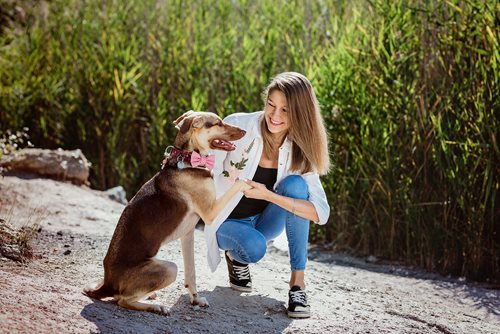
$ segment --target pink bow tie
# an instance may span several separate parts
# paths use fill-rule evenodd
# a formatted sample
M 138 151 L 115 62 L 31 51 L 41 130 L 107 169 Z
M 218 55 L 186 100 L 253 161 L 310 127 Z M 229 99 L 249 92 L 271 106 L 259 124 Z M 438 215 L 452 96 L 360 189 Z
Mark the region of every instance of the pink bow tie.
M 203 156 L 198 153 L 194 151 L 193 151 L 191 155 L 191 161 L 190 159 L 191 166 L 196 167 L 205 167 L 209 170 L 212 170 L 214 166 L 215 162 L 215 157 L 216 156 L 212 155 Z

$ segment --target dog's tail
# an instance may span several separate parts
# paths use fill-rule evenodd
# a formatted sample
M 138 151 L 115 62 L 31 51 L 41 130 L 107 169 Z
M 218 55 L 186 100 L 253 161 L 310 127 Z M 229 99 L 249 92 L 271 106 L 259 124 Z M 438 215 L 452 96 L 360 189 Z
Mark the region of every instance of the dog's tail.
M 88 296 L 95 299 L 101 299 L 107 297 L 111 297 L 114 295 L 114 291 L 111 288 L 104 284 L 104 280 L 101 280 L 97 285 L 95 284 L 88 286 L 84 288 L 83 293 Z

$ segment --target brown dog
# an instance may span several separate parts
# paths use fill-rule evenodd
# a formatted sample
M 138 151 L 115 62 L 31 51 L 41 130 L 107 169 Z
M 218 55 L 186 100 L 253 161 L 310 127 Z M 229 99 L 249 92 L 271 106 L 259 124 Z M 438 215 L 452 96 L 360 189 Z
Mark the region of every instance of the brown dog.
M 194 261 L 194 229 L 200 217 L 209 225 L 221 210 L 236 193 L 250 187 L 242 181 L 237 181 L 229 191 L 216 201 L 212 173 L 206 168 L 193 167 L 190 163 L 195 155 L 209 165 L 210 157 L 205 157 L 209 150 L 214 149 L 230 151 L 235 148 L 232 142 L 245 136 L 245 131 L 225 123 L 214 113 L 188 111 L 174 122 L 179 131 L 174 142 L 174 146 L 165 160 L 161 171 L 143 185 L 125 208 L 118 222 L 104 261 L 104 278 L 96 289 L 88 288 L 83 291 L 89 296 L 98 299 L 114 297 L 119 305 L 128 309 L 149 311 L 168 315 L 168 310 L 164 306 L 140 302 L 175 281 L 177 273 L 177 264 L 155 258 L 162 244 L 180 238 L 185 270 L 185 287 L 189 290 L 191 305 L 209 306 L 206 299 L 197 295 Z

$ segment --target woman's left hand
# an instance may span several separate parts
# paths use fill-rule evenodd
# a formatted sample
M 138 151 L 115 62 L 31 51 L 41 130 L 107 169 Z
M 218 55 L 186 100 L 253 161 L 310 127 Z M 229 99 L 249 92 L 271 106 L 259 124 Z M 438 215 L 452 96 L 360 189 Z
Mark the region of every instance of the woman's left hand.
M 268 200 L 269 195 L 271 191 L 267 189 L 265 185 L 248 179 L 244 181 L 253 188 L 246 190 L 244 192 L 245 197 L 249 198 L 265 200 Z

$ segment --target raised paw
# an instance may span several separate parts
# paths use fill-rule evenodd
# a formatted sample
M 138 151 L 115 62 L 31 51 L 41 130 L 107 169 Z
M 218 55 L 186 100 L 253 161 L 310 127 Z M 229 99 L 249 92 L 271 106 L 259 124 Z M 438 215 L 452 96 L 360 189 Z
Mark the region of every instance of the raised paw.
M 243 192 L 244 191 L 252 189 L 253 187 L 245 182 L 245 180 L 241 179 L 236 180 L 237 185 L 238 183 L 239 190 Z

